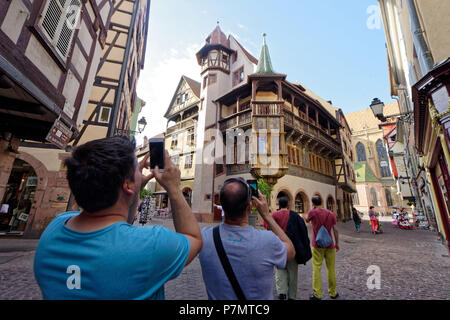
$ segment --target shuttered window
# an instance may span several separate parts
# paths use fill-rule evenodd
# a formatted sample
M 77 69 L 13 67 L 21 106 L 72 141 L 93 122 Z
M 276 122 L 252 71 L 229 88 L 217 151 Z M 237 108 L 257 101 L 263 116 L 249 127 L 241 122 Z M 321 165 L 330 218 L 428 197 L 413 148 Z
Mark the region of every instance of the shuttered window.
M 63 59 L 67 58 L 75 30 L 78 26 L 81 10 L 81 0 L 47 0 L 46 5 L 43 11 L 40 26 L 50 42 Z

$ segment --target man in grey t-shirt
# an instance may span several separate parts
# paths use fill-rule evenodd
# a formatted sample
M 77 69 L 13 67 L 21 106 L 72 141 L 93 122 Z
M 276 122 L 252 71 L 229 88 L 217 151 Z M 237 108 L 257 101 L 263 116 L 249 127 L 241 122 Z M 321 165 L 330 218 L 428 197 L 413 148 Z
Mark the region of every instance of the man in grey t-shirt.
M 238 282 L 246 298 L 250 300 L 274 299 L 273 292 L 273 279 L 274 267 L 284 269 L 287 261 L 295 257 L 295 250 L 291 241 L 269 213 L 266 197 L 259 192 L 259 198 L 251 197 L 249 186 L 243 179 L 232 178 L 226 180 L 220 192 L 220 201 L 225 213 L 225 222 L 220 224 L 219 229 L 222 242 L 225 251 Z M 213 227 L 207 227 L 202 230 L 203 247 L 199 255 L 203 277 L 209 299 L 216 300 L 233 300 L 238 299 L 236 295 L 218 257 L 213 238 Z M 251 199 L 262 217 L 273 231 L 255 230 L 248 222 L 248 216 L 251 211 L 252 206 Z

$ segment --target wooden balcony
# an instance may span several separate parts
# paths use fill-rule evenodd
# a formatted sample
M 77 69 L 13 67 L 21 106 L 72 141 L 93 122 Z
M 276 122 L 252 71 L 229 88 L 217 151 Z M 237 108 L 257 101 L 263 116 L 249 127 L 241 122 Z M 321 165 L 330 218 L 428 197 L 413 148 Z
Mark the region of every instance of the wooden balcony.
M 283 104 L 277 103 L 252 103 L 252 111 L 254 115 L 275 116 L 281 116 L 282 112 Z
M 167 128 L 166 133 L 167 135 L 180 130 L 189 128 L 194 126 L 194 122 L 193 119 L 188 119 L 183 121 L 182 121 L 172 126 Z
M 285 132 L 289 131 L 286 129 L 290 128 L 306 138 L 316 141 L 323 147 L 329 150 L 338 155 L 342 154 L 340 144 L 323 130 L 290 112 L 284 109 L 282 114 L 284 119 Z
M 251 125 L 252 119 L 252 113 L 248 109 L 244 111 L 239 113 L 234 114 L 231 116 L 221 120 L 218 122 L 220 123 L 219 128 L 222 131 L 224 131 L 231 128 L 239 127 L 247 125 Z

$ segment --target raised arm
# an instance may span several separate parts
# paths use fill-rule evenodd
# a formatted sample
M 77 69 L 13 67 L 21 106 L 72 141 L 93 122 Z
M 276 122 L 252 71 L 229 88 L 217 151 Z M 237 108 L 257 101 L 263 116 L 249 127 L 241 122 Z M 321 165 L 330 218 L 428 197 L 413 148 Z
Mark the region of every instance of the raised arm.
M 267 201 L 265 196 L 258 190 L 259 198 L 256 198 L 254 195 L 252 198 L 259 213 L 266 223 L 268 227 L 285 245 L 287 249 L 287 262 L 295 257 L 295 249 L 291 241 L 287 235 L 270 214 L 269 211 Z
M 167 192 L 169 197 L 171 206 L 175 231 L 187 236 L 190 242 L 190 250 L 186 265 L 187 265 L 195 258 L 202 248 L 202 239 L 201 232 L 195 217 L 193 214 L 180 189 L 181 174 L 179 169 L 171 160 L 168 151 L 165 149 L 165 165 L 163 174 L 160 172 L 157 165 L 154 170 L 154 175 L 156 179 Z

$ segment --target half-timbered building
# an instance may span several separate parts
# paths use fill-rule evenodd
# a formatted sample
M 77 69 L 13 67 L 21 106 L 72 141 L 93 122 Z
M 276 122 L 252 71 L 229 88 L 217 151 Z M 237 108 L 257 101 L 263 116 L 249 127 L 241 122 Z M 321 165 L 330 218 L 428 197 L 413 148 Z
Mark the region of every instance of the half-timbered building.
M 164 116 L 167 120 L 167 127 L 165 133 L 165 147 L 168 151 L 173 162 L 179 166 L 181 173 L 181 188 L 184 195 L 189 204 L 192 205 L 192 192 L 194 188 L 195 166 L 194 167 L 196 136 L 196 126 L 198 119 L 198 115 L 200 104 L 200 83 L 186 76 L 182 76 L 167 111 Z
M 336 108 L 336 118 L 341 125 L 340 134 L 342 153 L 342 157 L 335 160 L 335 164 L 337 188 L 336 196 L 337 200 L 337 214 L 340 220 L 348 220 L 352 219 L 352 213 L 353 199 L 356 192 L 356 178 L 353 165 L 354 159 L 354 155 L 352 147 L 351 133 L 351 129 L 341 108 Z
M 341 146 L 340 131 L 341 125 L 335 114 L 335 109 L 327 102 L 299 83 L 292 83 L 286 80 L 286 75 L 273 72 L 267 44 L 263 44 L 259 61 L 254 57 L 230 34 L 227 38 L 218 25 L 207 38 L 203 47 L 198 51 L 197 56 L 201 76 L 198 108 L 194 117 L 198 120 L 192 125 L 195 129 L 194 174 L 192 209 L 200 221 L 212 221 L 220 218 L 220 212 L 214 212 L 213 203 L 218 201 L 219 188 L 227 178 L 237 176 L 247 179 L 262 178 L 273 185 L 271 204 L 272 209 L 277 209 L 277 197 L 286 196 L 290 201 L 290 208 L 304 215 L 312 208 L 311 197 L 319 194 L 326 207 L 337 213 L 336 174 L 335 161 L 343 157 Z M 178 146 L 180 142 L 173 138 L 172 132 L 181 129 L 183 118 L 179 112 L 187 107 L 181 105 L 176 112 L 174 101 L 182 96 L 183 76 L 169 109 L 172 113 L 166 114 L 167 119 L 174 121 L 173 125 L 168 127 L 166 134 L 166 149 Z
M 17 153 L 11 154 L 15 164 L 6 167 L 7 175 L 0 183 L 0 191 L 7 189 L 2 196 L 11 203 L 10 209 L 17 209 L 15 214 L 10 215 L 5 231 L 15 231 L 28 237 L 37 237 L 57 214 L 77 206 L 71 197 L 63 162 L 73 146 L 95 139 L 117 134 L 131 134 L 134 107 L 142 108 L 143 104 L 136 96 L 136 80 L 143 65 L 148 24 L 147 20 L 150 1 L 132 0 L 59 0 L 39 1 L 18 0 L 1 2 L 7 12 L 5 16 L 0 15 L 1 30 L 0 37 L 7 37 L 16 43 L 17 50 L 23 50 L 24 61 L 11 57 L 11 53 L 5 53 L 17 70 L 12 70 L 19 80 L 24 79 L 21 89 L 17 85 L 5 95 L 9 100 L 13 91 L 15 98 L 24 100 L 21 107 L 16 101 L 0 106 L 0 112 L 7 107 L 8 129 L 15 127 L 17 140 L 9 139 L 9 149 L 14 150 L 14 144 L 19 145 Z M 17 23 L 14 19 L 24 22 L 23 30 L 31 30 L 30 35 L 17 34 Z M 11 221 L 23 212 L 27 221 Z M 19 114 L 23 117 L 14 122 L 8 119 Z M 0 50 L 4 48 L 8 42 L 1 41 Z M 75 25 L 78 13 L 80 22 Z
M 113 2 L 109 0 L 46 0 L 17 0 L 11 1 L 1 0 L 0 5 L 0 130 L 1 134 L 0 171 L 0 199 L 8 208 L 7 213 L 0 216 L 0 232 L 24 233 L 28 236 L 38 235 L 56 213 L 64 210 L 68 197 L 68 188 L 64 173 L 60 173 L 60 167 L 66 153 L 64 148 L 79 135 L 79 126 L 82 122 L 102 50 L 105 46 L 106 37 Z M 45 150 L 54 151 L 49 154 Z
M 137 81 L 144 64 L 147 39 L 150 4 L 150 0 L 115 0 L 107 35 L 105 47 L 102 53 L 97 72 L 80 131 L 80 135 L 74 140 L 74 145 L 82 144 L 91 140 L 117 135 L 131 136 L 135 134 L 133 128 L 133 115 L 137 114 L 136 106 L 138 101 L 136 91 Z

